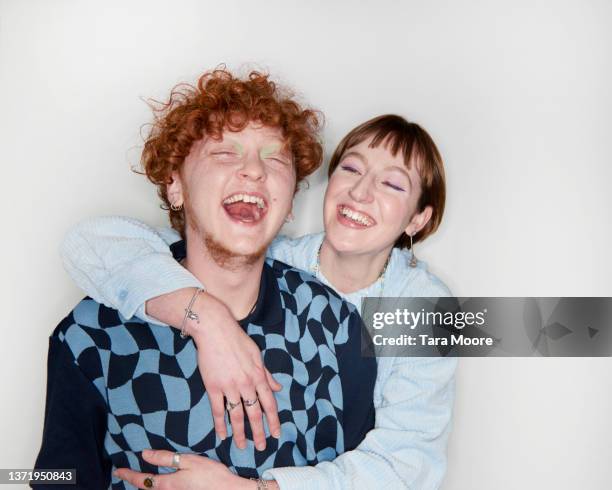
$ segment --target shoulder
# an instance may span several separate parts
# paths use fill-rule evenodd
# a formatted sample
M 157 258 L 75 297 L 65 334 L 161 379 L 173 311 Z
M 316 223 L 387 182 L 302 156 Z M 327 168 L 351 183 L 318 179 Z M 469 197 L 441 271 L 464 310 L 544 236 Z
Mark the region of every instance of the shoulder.
M 60 350 L 56 352 L 57 357 L 48 362 L 70 363 L 77 366 L 84 376 L 98 389 L 106 401 L 105 374 L 108 370 L 108 362 L 111 356 L 111 350 L 112 338 L 105 329 L 104 325 L 111 320 L 112 316 L 118 317 L 118 313 L 100 304 L 89 298 L 85 298 L 60 322 L 53 332 L 51 340 L 59 343 Z
M 139 338 L 151 329 L 142 328 L 148 324 L 137 319 L 126 321 L 117 310 L 109 308 L 89 298 L 85 298 L 63 319 L 55 329 L 52 336 L 64 344 L 71 352 L 76 363 L 87 371 L 88 365 L 97 364 L 99 360 L 107 360 L 111 353 L 126 355 L 138 352 L 139 346 Z
M 410 262 L 412 255 L 411 251 L 404 249 L 393 249 L 389 265 L 388 276 L 388 281 L 390 285 L 387 295 L 392 296 L 417 297 L 447 297 L 452 296 L 452 292 L 441 279 L 429 271 L 427 263 L 421 260 L 417 260 L 417 267 L 411 267 Z
M 104 337 L 103 330 L 106 324 L 115 324 L 119 319 L 119 313 L 115 310 L 109 308 L 87 297 L 78 303 L 59 324 L 55 329 L 52 335 L 71 347 L 80 350 L 96 344 L 92 337 Z
M 269 247 L 267 254 L 268 256 L 290 264 L 298 268 L 309 270 L 315 262 L 317 252 L 321 244 L 323 237 L 323 233 L 305 235 L 297 238 L 293 238 L 286 236 L 280 236 L 276 238 Z
M 355 306 L 340 297 L 336 291 L 324 284 L 311 274 L 303 270 L 294 267 L 280 261 L 268 258 L 267 263 L 271 266 L 277 281 L 279 289 L 283 298 L 284 307 L 295 315 L 306 315 L 307 319 L 314 319 L 322 322 L 327 327 L 346 323 L 352 315 L 357 315 Z

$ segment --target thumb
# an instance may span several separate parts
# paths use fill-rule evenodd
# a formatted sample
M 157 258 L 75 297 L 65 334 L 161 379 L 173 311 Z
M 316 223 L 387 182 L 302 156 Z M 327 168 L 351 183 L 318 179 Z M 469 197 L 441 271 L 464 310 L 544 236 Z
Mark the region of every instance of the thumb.
M 273 391 L 281 391 L 282 389 L 282 385 L 276 381 L 268 370 L 269 369 L 265 368 L 266 377 L 268 382 L 270 386 Z
M 160 466 L 171 467 L 174 453 L 166 450 L 155 450 L 147 449 L 142 451 L 142 456 L 145 461 L 155 466 Z

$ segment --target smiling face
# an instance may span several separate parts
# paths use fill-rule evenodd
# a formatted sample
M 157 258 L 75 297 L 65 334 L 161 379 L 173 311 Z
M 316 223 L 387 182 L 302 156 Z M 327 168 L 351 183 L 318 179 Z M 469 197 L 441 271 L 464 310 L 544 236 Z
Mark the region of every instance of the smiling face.
M 251 123 L 243 130 L 238 132 L 224 131 L 220 140 L 206 137 L 194 143 L 180 173 L 173 173 L 173 181 L 167 188 L 169 199 L 174 205 L 184 204 L 187 240 L 201 240 L 217 262 L 233 257 L 245 257 L 249 262 L 260 258 L 281 227 L 291 209 L 296 182 L 296 175 L 291 155 L 286 149 L 280 130 Z
M 402 233 L 415 234 L 425 225 L 431 216 L 431 208 L 427 207 L 420 212 L 416 212 L 421 191 L 421 181 L 416 164 L 412 163 L 410 169 L 405 165 L 403 152 L 398 151 L 395 157 L 384 142 L 374 148 L 370 147 L 373 138 L 369 137 L 360 143 L 347 149 L 342 156 L 338 165 L 331 175 L 325 196 L 324 209 L 324 221 L 327 241 L 337 252 L 356 254 L 373 254 L 388 253 Z

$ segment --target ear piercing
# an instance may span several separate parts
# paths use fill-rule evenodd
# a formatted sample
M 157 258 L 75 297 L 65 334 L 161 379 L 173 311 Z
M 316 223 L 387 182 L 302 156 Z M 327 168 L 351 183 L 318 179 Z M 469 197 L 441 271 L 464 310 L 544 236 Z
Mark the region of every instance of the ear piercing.
M 414 267 L 413 268 L 417 266 L 417 260 L 414 253 L 413 244 L 413 235 L 411 234 L 409 234 L 410 240 L 410 246 L 411 254 L 411 258 L 409 263 L 410 267 Z

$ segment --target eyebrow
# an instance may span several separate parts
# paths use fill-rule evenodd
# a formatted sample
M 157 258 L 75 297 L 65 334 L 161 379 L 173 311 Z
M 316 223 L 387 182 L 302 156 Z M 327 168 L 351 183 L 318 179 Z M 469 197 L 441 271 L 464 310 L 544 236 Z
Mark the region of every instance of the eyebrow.
M 385 170 L 389 169 L 394 170 L 400 172 L 405 175 L 409 182 L 409 184 L 412 191 L 413 184 L 412 180 L 408 172 L 403 168 L 392 164 L 385 167 Z
M 366 157 L 362 154 L 356 151 L 347 151 L 342 157 L 342 159 L 352 156 L 356 157 L 365 163 L 367 163 L 367 161 Z
M 224 144 L 231 145 L 233 149 L 237 151 L 240 155 L 242 155 L 244 151 L 243 145 L 238 141 L 232 138 L 224 138 L 223 140 L 218 142 L 220 144 Z
M 411 191 L 413 187 L 412 180 L 408 172 L 402 167 L 392 164 L 391 164 L 384 167 L 384 171 L 389 169 L 393 170 L 398 171 L 404 174 L 408 180 Z M 367 159 L 364 155 L 359 152 L 353 150 L 345 153 L 342 157 L 342 160 L 347 157 L 355 157 L 359 159 L 367 165 Z
M 273 155 L 277 155 L 282 156 L 292 161 L 293 161 L 293 155 L 289 146 L 287 143 L 280 140 L 276 140 L 278 141 L 271 142 L 267 144 L 261 148 L 260 153 L 264 153 L 268 156 Z

